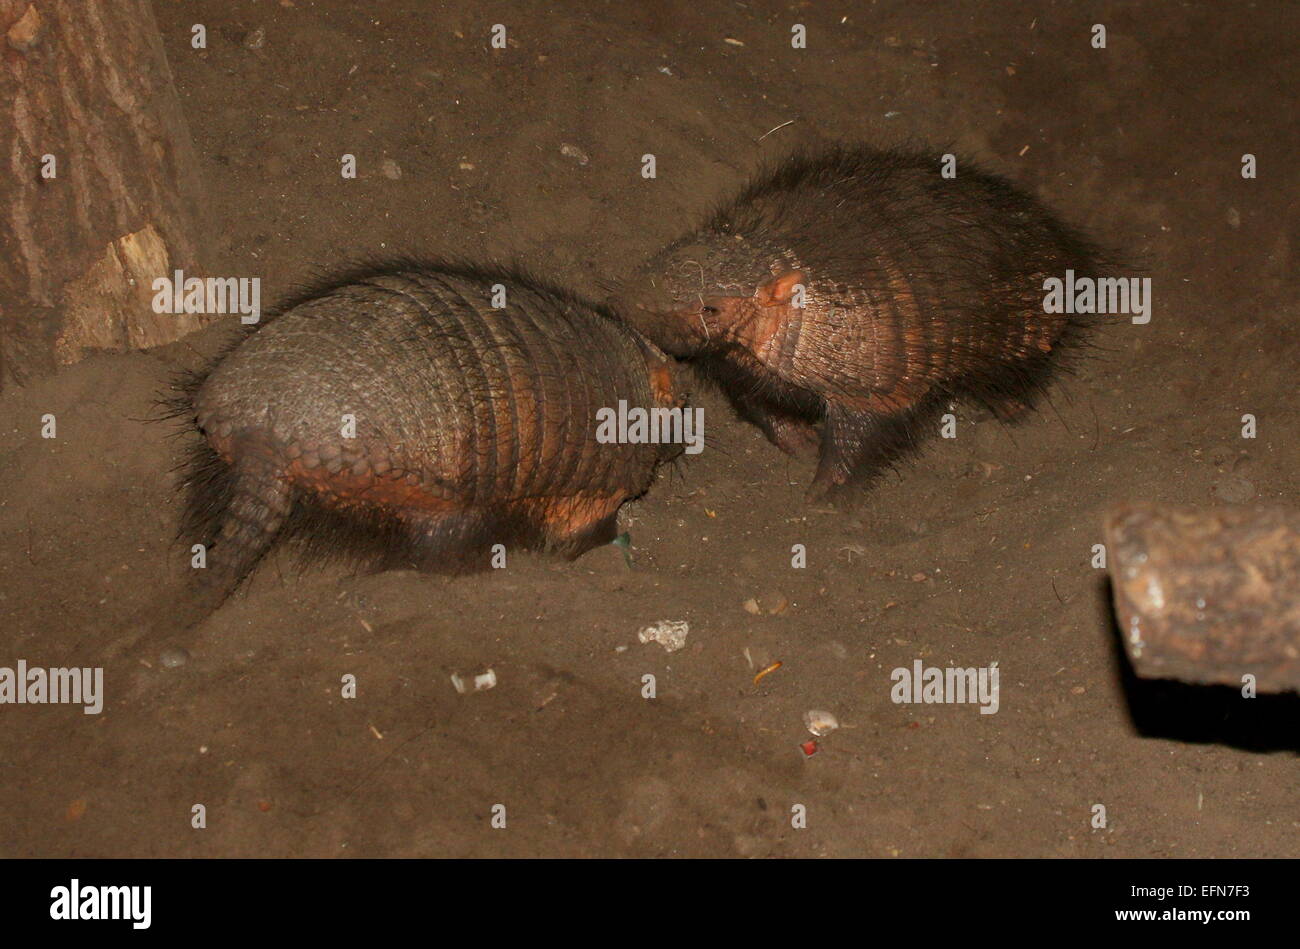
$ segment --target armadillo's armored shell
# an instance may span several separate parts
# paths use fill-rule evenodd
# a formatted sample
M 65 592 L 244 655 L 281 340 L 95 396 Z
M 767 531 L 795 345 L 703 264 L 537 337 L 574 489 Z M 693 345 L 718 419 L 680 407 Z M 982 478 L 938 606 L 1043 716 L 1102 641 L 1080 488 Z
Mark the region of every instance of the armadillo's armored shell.
M 462 570 L 489 566 L 480 553 L 499 544 L 576 554 L 613 537 L 617 507 L 646 490 L 660 461 L 681 450 L 679 446 L 601 441 L 598 412 L 626 404 L 647 409 L 680 405 L 668 359 L 648 341 L 589 303 L 514 273 L 441 267 L 374 274 L 307 299 L 274 318 L 225 356 L 193 389 L 187 407 L 206 439 L 208 457 L 190 471 L 189 522 L 199 542 L 215 544 L 208 571 L 226 591 L 248 572 L 275 537 L 303 508 L 345 513 L 359 526 L 382 524 L 405 561 Z M 504 292 L 504 308 L 490 305 Z
M 333 481 L 378 476 L 406 479 L 429 497 L 466 505 L 570 493 L 616 493 L 645 487 L 658 446 L 601 445 L 594 440 L 596 411 L 625 399 L 632 405 L 655 405 L 644 343 L 616 323 L 570 299 L 524 284 L 505 285 L 506 308 L 490 307 L 490 284 L 452 273 L 408 272 L 374 277 L 301 304 L 268 324 L 218 364 L 196 396 L 197 421 L 220 447 L 243 433 L 257 432 L 284 446 L 325 492 Z
M 940 156 L 857 147 L 795 157 L 757 179 L 698 228 L 666 248 L 620 289 L 615 304 L 626 320 L 676 356 L 693 359 L 722 385 L 743 417 L 758 424 L 783 448 L 820 438 L 822 453 L 815 489 L 866 480 L 919 440 L 935 410 L 952 398 L 971 398 L 1008 417 L 1033 403 L 1085 327 L 1083 319 L 1045 306 L 1046 282 L 1070 272 L 1096 277 L 1106 257 L 1026 193 L 962 164 L 955 179 L 942 177 Z

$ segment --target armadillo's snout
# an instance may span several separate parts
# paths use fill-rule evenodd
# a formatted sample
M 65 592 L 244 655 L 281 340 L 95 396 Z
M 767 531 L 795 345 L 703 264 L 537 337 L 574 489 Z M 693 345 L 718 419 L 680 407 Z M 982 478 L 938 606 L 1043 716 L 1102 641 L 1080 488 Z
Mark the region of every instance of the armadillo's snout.
M 661 309 L 653 302 L 640 299 L 631 299 L 612 306 L 622 320 L 642 334 L 662 350 L 670 355 L 681 356 L 689 355 L 692 345 L 681 325 L 681 321 L 668 309 Z

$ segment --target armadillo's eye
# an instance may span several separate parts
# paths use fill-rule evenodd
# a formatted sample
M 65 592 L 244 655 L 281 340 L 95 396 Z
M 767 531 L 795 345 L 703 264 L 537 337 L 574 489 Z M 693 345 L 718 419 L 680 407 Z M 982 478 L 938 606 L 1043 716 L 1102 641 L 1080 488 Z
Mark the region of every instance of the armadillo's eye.
M 720 313 L 719 308 L 709 305 L 702 305 L 701 309 L 703 314 L 714 315 Z

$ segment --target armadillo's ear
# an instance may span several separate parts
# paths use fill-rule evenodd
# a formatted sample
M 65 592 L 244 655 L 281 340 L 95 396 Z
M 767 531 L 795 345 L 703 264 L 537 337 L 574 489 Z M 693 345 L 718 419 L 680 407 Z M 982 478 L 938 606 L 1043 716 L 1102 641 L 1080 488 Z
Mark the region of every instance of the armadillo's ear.
M 799 270 L 790 270 L 782 273 L 766 283 L 761 285 L 756 292 L 755 299 L 762 306 L 769 306 L 784 305 L 790 303 L 797 286 L 805 284 L 805 274 Z

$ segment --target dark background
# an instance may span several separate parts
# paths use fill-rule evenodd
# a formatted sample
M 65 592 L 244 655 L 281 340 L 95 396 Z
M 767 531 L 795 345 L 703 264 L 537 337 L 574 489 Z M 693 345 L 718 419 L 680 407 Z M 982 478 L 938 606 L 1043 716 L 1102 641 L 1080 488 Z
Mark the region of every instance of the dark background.
M 1133 682 L 1118 655 L 1102 574 L 1088 565 L 1108 505 L 1138 499 L 1206 504 L 1294 500 L 1297 486 L 1296 323 L 1298 6 L 1278 3 L 722 3 L 541 3 L 164 0 L 154 5 L 207 184 L 208 223 L 219 237 L 212 273 L 262 277 L 265 303 L 317 273 L 362 257 L 403 252 L 515 258 L 588 294 L 655 251 L 761 163 L 800 145 L 835 139 L 949 144 L 1038 195 L 1069 219 L 1147 263 L 1156 294 L 1153 322 L 1107 329 L 1097 351 L 1040 416 L 1013 430 L 963 414 L 959 439 L 935 443 L 847 517 L 803 500 L 812 465 L 785 458 L 706 395 L 706 448 L 625 512 L 635 569 L 610 547 L 570 564 L 515 557 L 506 571 L 452 580 L 397 573 L 361 577 L 338 565 L 298 574 L 291 558 L 276 555 L 205 627 L 200 657 L 183 671 L 110 668 L 105 714 L 60 707 L 0 707 L 0 855 L 448 855 L 1277 856 L 1295 854 L 1300 828 L 1295 697 L 1241 701 L 1234 691 Z M 199 364 L 229 330 L 219 326 L 151 353 L 99 356 L 0 400 L 0 654 L 4 664 L 91 665 L 183 571 L 168 428 L 142 422 L 171 370 Z M 1002 710 L 891 704 L 889 671 L 918 659 L 937 666 L 1000 664 Z M 663 618 L 690 621 L 689 647 L 670 656 L 635 641 L 638 628 Z M 830 709 L 843 725 L 804 761 L 804 711 Z M 461 697 L 448 679 L 494 668 L 496 690 Z M 59 417 L 57 441 L 36 437 L 44 412 Z M 341 180 L 338 158 L 357 154 L 361 178 Z M 807 25 L 809 49 L 790 49 L 790 24 Z M 507 25 L 508 49 L 487 47 L 492 23 Z M 790 570 L 791 544 L 808 546 L 808 569 Z M 1239 438 L 1242 413 L 1260 420 L 1257 440 Z M 194 22 L 208 26 L 208 50 L 189 47 Z M 508 830 L 488 828 L 495 803 L 508 806 Z M 794 803 L 808 807 L 808 830 L 789 829 Z M 642 674 L 658 676 L 658 700 L 640 698 Z M 207 805 L 208 829 L 189 828 L 192 804 Z M 342 675 L 358 676 L 359 698 L 339 698 Z M 640 157 L 657 155 L 659 179 L 641 179 Z M 1240 178 L 1245 152 L 1258 156 L 1259 179 Z M 1089 45 L 1094 22 L 1108 26 L 1106 50 Z M 1107 806 L 1108 829 L 1089 827 L 1096 803 Z M 779 659 L 784 667 L 752 686 L 754 671 Z

